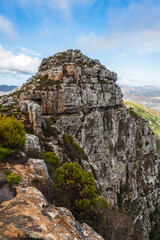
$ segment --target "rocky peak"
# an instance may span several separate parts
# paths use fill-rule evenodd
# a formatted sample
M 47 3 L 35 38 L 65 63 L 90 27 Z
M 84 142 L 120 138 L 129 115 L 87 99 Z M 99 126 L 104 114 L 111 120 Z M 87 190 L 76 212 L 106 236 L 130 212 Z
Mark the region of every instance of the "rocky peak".
M 88 112 L 93 109 L 104 108 L 117 105 L 122 105 L 122 94 L 120 88 L 116 85 L 115 81 L 117 80 L 117 74 L 106 69 L 98 60 L 94 60 L 89 58 L 81 53 L 80 50 L 68 50 L 68 51 L 56 54 L 52 57 L 43 60 L 39 68 L 37 75 L 28 80 L 26 84 L 24 84 L 22 88 L 21 99 L 30 99 L 35 101 L 40 104 L 42 109 L 42 113 L 49 114 L 75 113 L 84 112 Z
M 73 136 L 83 149 L 88 157 L 88 162 L 83 158 L 83 167 L 87 166 L 93 174 L 96 180 L 97 184 L 103 195 L 108 201 L 111 206 L 122 206 L 131 213 L 136 222 L 140 221 L 142 227 L 147 240 L 151 226 L 149 214 L 154 210 L 154 205 L 158 202 L 159 190 L 158 186 L 159 160 L 156 151 L 155 136 L 149 126 L 147 121 L 142 118 L 137 116 L 132 110 L 127 110 L 123 104 L 121 89 L 116 85 L 117 75 L 107 69 L 97 60 L 93 60 L 84 55 L 78 50 L 68 50 L 68 51 L 56 54 L 43 60 L 36 75 L 31 78 L 23 85 L 20 96 L 21 100 L 30 100 L 36 102 L 41 108 L 42 114 L 49 116 L 53 121 L 52 123 L 59 132 L 66 133 Z M 39 124 L 34 124 L 39 130 L 39 126 L 43 127 L 43 121 Z M 35 116 L 39 116 L 39 113 L 35 114 L 29 114 Z

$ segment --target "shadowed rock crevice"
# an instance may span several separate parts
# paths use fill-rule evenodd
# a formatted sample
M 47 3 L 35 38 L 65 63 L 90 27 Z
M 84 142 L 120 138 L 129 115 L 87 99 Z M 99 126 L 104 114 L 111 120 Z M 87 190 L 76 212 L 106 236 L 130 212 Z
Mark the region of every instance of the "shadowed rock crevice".
M 0 185 L 0 204 L 5 201 L 8 201 L 12 199 L 16 196 L 16 190 L 9 185 L 11 184 L 8 184 L 8 183 L 4 181 L 5 182 L 1 182 Z

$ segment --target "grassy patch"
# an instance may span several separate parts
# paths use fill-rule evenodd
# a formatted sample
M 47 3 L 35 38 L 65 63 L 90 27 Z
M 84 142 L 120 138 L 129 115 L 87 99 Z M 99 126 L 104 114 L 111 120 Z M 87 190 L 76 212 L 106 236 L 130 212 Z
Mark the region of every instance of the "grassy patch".
M 160 113 L 154 110 L 148 108 L 138 103 L 133 103 L 126 101 L 124 101 L 125 106 L 131 110 L 131 112 L 137 114 L 138 116 L 142 116 L 145 119 L 149 121 L 149 125 L 150 127 L 157 136 L 157 140 L 156 141 L 157 145 L 157 149 L 160 154 Z

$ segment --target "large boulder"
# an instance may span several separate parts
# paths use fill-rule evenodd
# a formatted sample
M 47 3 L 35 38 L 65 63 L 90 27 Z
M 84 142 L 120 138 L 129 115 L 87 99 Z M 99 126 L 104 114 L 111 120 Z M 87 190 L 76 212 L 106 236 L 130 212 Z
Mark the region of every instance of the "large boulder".
M 0 239 L 10 240 L 11 239 L 30 239 L 53 240 L 70 240 L 68 239 L 77 240 L 102 240 L 104 239 L 100 236 L 92 229 L 86 224 L 81 224 L 76 221 L 71 213 L 68 209 L 64 208 L 58 208 L 53 205 L 48 204 L 48 203 L 40 191 L 32 187 L 22 188 L 18 187 L 17 190 L 17 196 L 13 199 L 7 202 L 3 202 L 0 206 Z
M 29 134 L 26 134 L 26 142 L 24 147 L 24 151 L 27 153 L 34 153 L 36 154 L 41 152 L 41 147 L 39 142 L 39 138 L 37 136 Z
M 28 171 L 36 177 L 39 178 L 39 177 L 45 179 L 45 180 L 49 179 L 49 176 L 47 167 L 43 159 L 36 159 L 30 158 L 27 163 L 28 167 Z

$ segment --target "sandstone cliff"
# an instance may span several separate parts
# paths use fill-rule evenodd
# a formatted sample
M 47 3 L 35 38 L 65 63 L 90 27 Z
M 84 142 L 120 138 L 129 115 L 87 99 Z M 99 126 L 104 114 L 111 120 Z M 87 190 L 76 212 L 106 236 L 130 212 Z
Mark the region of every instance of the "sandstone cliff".
M 151 228 L 150 213 L 154 211 L 155 206 L 159 201 L 158 175 L 159 173 L 159 160 L 156 151 L 155 135 L 149 127 L 148 122 L 142 118 L 137 116 L 132 110 L 127 110 L 123 104 L 121 89 L 116 85 L 117 75 L 107 69 L 97 60 L 93 60 L 85 56 L 78 50 L 68 50 L 68 51 L 56 54 L 42 61 L 38 73 L 27 81 L 22 87 L 20 91 L 20 103 L 22 111 L 29 111 L 29 118 L 34 127 L 34 132 L 43 136 L 43 130 L 45 126 L 44 116 L 49 118 L 52 123 L 52 127 L 62 134 L 67 133 L 74 137 L 83 149 L 88 157 L 88 159 L 82 159 L 81 163 L 83 167 L 93 173 L 98 187 L 111 206 L 115 206 L 123 209 L 133 217 L 134 223 L 140 224 L 147 239 Z M 62 162 L 64 157 L 63 152 L 58 145 L 58 141 L 52 135 L 48 140 L 49 144 L 60 157 Z

